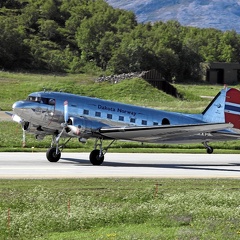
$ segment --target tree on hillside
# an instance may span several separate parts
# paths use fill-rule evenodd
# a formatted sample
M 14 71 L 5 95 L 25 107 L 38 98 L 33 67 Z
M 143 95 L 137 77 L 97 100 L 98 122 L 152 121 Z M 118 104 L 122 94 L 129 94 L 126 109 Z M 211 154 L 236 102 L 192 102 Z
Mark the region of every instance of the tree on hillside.
M 0 8 L 3 8 L 4 7 L 8 9 L 19 9 L 25 5 L 25 3 L 20 0 L 3 0 L 5 1 L 0 1 Z
M 219 59 L 220 61 L 225 62 L 240 62 L 240 36 L 235 32 L 237 31 L 227 31 L 223 33 L 220 38 L 220 42 L 218 46 L 219 54 L 220 54 Z
M 1 17 L 0 22 L 0 67 L 4 68 L 5 69 L 17 69 L 23 67 L 27 68 L 29 64 L 30 66 L 28 51 L 28 46 L 24 44 L 24 33 L 22 33 L 21 28 L 21 27 L 17 25 L 13 18 L 7 18 Z
M 0 67 L 7 69 L 22 68 L 67 72 L 82 72 L 95 69 L 117 73 L 155 69 L 161 72 L 165 79 L 169 81 L 173 79 L 180 81 L 198 77 L 200 62 L 208 61 L 240 62 L 240 36 L 234 31 L 221 32 L 215 29 L 201 29 L 193 27 L 184 27 L 176 21 L 149 23 L 137 23 L 135 14 L 132 12 L 113 8 L 103 0 L 8 0 L 0 2 Z
M 147 43 L 150 41 L 151 31 L 151 27 L 150 29 L 148 25 L 140 24 L 134 28 L 131 32 L 124 34 L 118 48 L 113 49 L 113 56 L 109 62 L 109 69 L 111 69 L 115 72 L 120 73 L 124 73 L 128 72 L 148 70 L 152 68 L 153 60 L 154 56 L 151 52 L 151 49 Z

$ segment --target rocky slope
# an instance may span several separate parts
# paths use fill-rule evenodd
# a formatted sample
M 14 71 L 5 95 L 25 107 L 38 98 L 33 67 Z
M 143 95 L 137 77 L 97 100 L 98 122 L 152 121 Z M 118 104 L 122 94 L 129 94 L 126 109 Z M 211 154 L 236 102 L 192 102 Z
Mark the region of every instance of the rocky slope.
M 175 20 L 179 21 L 182 25 L 189 26 L 193 26 L 203 28 L 214 28 L 219 29 L 223 31 L 230 30 L 234 30 L 240 33 L 240 0 L 163 0 L 165 1 L 157 0 L 112 0 L 106 0 L 109 4 L 116 8 L 120 8 L 133 11 L 136 15 L 139 22 L 152 22 L 159 21 Z

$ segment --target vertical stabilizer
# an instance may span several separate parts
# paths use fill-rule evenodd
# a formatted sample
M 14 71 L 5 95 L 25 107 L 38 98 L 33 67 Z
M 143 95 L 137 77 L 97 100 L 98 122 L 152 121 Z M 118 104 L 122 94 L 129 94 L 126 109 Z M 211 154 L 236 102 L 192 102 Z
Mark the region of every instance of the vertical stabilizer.
M 222 90 L 221 90 L 208 106 L 204 111 L 203 114 L 203 121 L 207 122 L 218 123 L 231 123 L 235 126 L 233 127 L 240 129 L 240 91 L 236 89 L 232 88 L 226 88 Z
M 226 97 L 227 89 L 222 89 L 211 102 L 207 107 L 202 114 L 203 114 L 203 121 L 213 123 L 224 123 L 225 121 L 224 108 L 225 110 L 225 101 Z
M 236 128 L 240 129 L 240 91 L 236 89 L 232 88 L 233 89 L 229 89 L 226 94 L 225 112 L 225 121 L 226 123 L 231 122 L 234 126 L 234 128 Z

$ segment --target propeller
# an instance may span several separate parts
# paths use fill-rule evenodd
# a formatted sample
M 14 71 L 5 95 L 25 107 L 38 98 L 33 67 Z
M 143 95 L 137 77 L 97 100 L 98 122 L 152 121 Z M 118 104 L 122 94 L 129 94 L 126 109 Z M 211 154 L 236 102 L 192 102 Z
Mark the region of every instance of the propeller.
M 22 146 L 23 148 L 26 147 L 26 132 L 24 128 L 24 124 L 26 123 L 22 120 L 22 118 L 15 114 L 12 114 L 12 120 L 22 125 Z
M 12 116 L 12 120 L 18 123 L 22 123 L 24 121 L 20 118 L 22 117 L 17 116 L 19 115 L 13 114 Z
M 67 126 L 68 116 L 68 101 L 64 101 L 64 121 L 66 126 Z
M 64 128 L 65 129 L 67 133 L 71 135 L 71 134 L 76 135 L 80 135 L 81 133 L 80 128 L 79 128 L 75 126 L 71 125 L 68 124 L 69 117 L 68 110 L 68 101 L 66 101 L 68 100 L 64 101 L 64 123 L 62 124 L 63 128 L 64 131 Z M 62 134 L 63 131 L 61 133 Z

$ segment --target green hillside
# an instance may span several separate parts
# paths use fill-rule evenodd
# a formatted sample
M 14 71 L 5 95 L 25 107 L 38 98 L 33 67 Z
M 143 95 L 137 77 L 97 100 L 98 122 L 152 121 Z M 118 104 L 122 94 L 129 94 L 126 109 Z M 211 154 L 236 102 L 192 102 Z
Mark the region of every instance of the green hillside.
M 106 72 L 111 73 L 123 73 L 155 69 L 159 71 L 166 80 L 170 81 L 174 79 L 180 82 L 187 80 L 198 79 L 202 74 L 200 66 L 200 62 L 240 62 L 240 35 L 233 30 L 224 32 L 214 29 L 203 29 L 192 27 L 185 27 L 176 21 L 148 23 L 138 23 L 133 12 L 112 8 L 105 0 L 8 0 L 0 2 L 0 69 L 8 70 L 61 72 L 66 73 Z
M 201 96 L 215 96 L 221 88 L 221 86 L 201 85 L 175 85 L 180 93 L 183 95 L 184 99 L 178 99 L 158 90 L 142 79 L 125 80 L 117 84 L 105 83 L 96 83 L 95 80 L 97 76 L 82 74 L 66 74 L 62 75 L 40 74 L 30 74 L 5 72 L 1 71 L 0 74 L 0 81 L 1 85 L 0 92 L 0 108 L 3 110 L 11 110 L 12 105 L 15 101 L 25 99 L 32 92 L 45 90 L 56 91 L 62 91 L 93 97 L 133 104 L 144 106 L 153 107 L 165 110 L 195 113 L 201 113 L 211 100 L 207 98 L 201 98 Z

